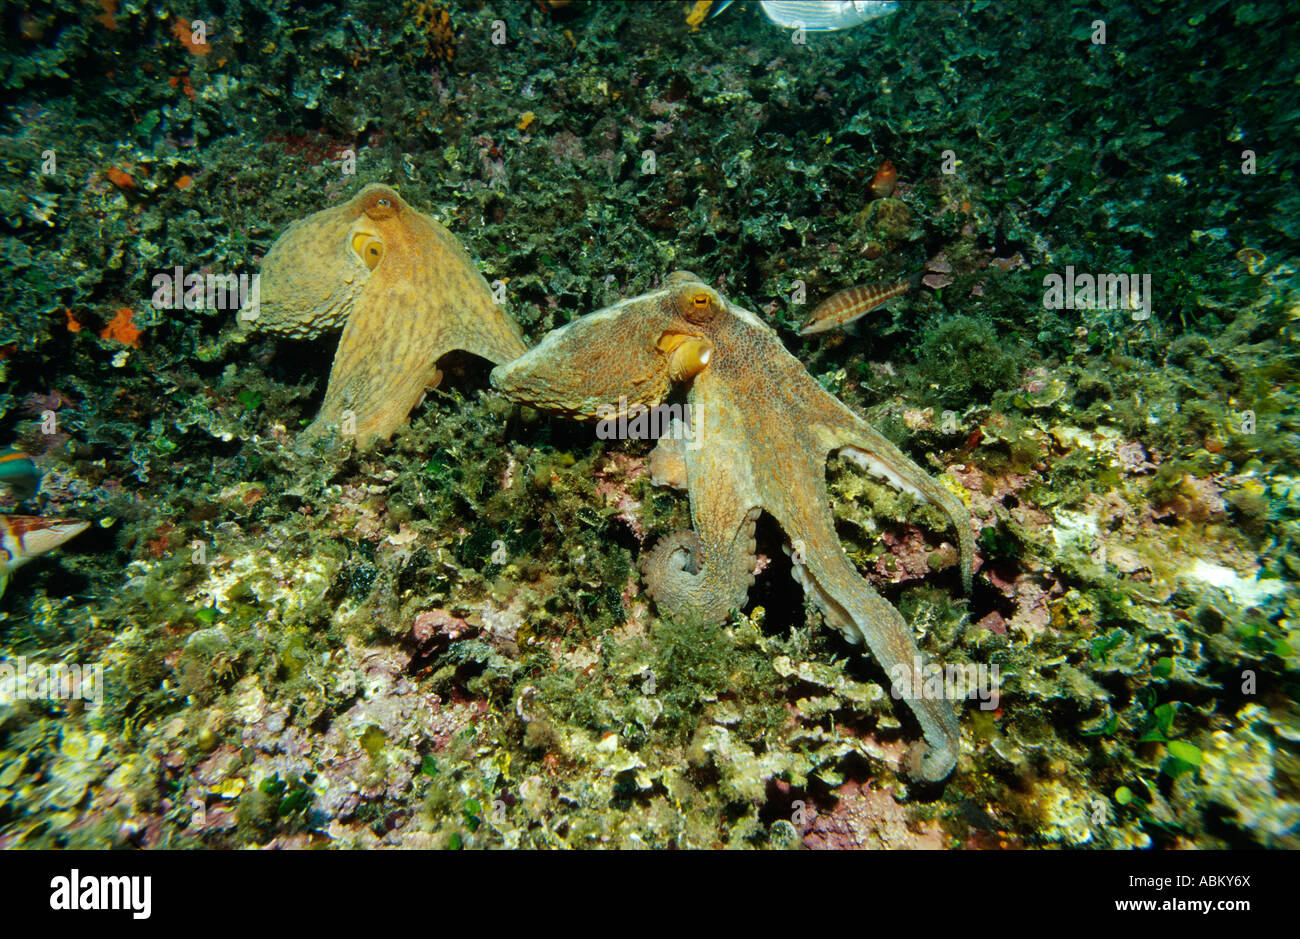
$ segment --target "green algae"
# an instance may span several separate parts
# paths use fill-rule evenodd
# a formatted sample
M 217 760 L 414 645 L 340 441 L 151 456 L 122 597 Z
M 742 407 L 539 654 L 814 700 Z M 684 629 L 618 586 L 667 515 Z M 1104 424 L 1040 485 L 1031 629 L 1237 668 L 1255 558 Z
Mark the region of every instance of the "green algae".
M 957 316 L 945 320 L 921 336 L 916 353 L 918 377 L 926 390 L 921 393 L 921 399 L 943 406 L 964 406 L 972 400 L 986 400 L 996 392 L 1007 390 L 1014 382 L 1017 372 L 1017 359 L 1007 351 L 1005 338 L 998 336 L 991 324 L 977 317 Z
M 616 453 L 644 460 L 643 443 L 611 443 L 484 395 L 481 362 L 457 365 L 390 449 L 358 458 L 329 442 L 304 455 L 290 446 L 322 390 L 330 353 L 319 343 L 222 344 L 228 313 L 139 309 L 144 344 L 115 367 L 121 345 L 97 335 L 121 302 L 140 308 L 153 270 L 176 261 L 247 270 L 287 221 L 350 192 L 332 153 L 351 144 L 366 174 L 424 195 L 494 277 L 508 280 L 510 307 L 532 337 L 688 265 L 767 318 L 818 376 L 920 462 L 971 465 L 983 560 L 997 572 L 967 601 L 920 579 L 947 569 L 942 519 L 836 462 L 827 472 L 846 551 L 920 630 L 927 654 L 1003 667 L 1002 715 L 967 709 L 977 743 L 935 806 L 907 810 L 942 823 L 951 843 L 1056 846 L 1287 844 L 1294 747 L 1280 703 L 1295 696 L 1297 601 L 1283 592 L 1248 603 L 1179 573 L 1199 556 L 1284 585 L 1300 571 L 1293 339 L 1296 190 L 1285 163 L 1297 113 L 1273 5 L 1204 4 L 1190 18 L 1141 1 L 1114 14 L 1171 33 L 1098 49 L 1067 44 L 1079 7 L 1034 9 L 1036 31 L 989 5 L 896 14 L 892 39 L 850 31 L 802 62 L 783 41 L 721 18 L 689 37 L 674 20 L 618 6 L 569 21 L 573 43 L 533 4 L 492 11 L 451 3 L 460 51 L 430 92 L 428 39 L 381 5 L 357 5 L 351 34 L 327 11 L 266 11 L 201 59 L 168 39 L 169 22 L 127 10 L 112 54 L 121 78 L 100 97 L 75 93 L 107 54 L 92 9 L 61 8 L 0 77 L 28 106 L 23 129 L 5 128 L 3 255 L 16 273 L 1 288 L 0 418 L 52 473 L 42 510 L 117 518 L 117 526 L 25 570 L 5 598 L 4 643 L 107 664 L 105 707 L 90 715 L 47 703 L 0 711 L 0 837 L 49 846 L 122 845 L 121 820 L 158 818 L 158 846 L 325 842 L 326 818 L 343 818 L 342 844 L 398 843 L 387 819 L 405 816 L 431 846 L 801 844 L 771 786 L 818 800 L 852 777 L 895 777 L 882 745 L 901 739 L 870 668 L 793 602 L 713 628 L 660 621 L 637 589 L 636 558 L 647 542 L 690 524 L 685 498 L 619 472 L 609 477 L 639 508 L 618 507 L 597 477 Z M 399 677 L 439 706 L 414 751 L 365 713 L 344 737 L 364 761 L 368 800 L 352 811 L 312 796 L 339 768 L 265 772 L 278 736 L 252 715 L 250 681 L 313 742 L 366 700 L 367 655 L 396 648 L 411 656 Z M 948 286 L 914 291 L 854 336 L 812 344 L 794 339 L 793 279 L 818 292 L 909 277 L 942 249 L 955 271 Z M 1161 273 L 1155 322 L 1140 325 L 1110 310 L 1044 311 L 1041 278 L 1066 266 Z M 256 742 L 221 783 L 237 808 L 233 826 L 207 828 L 159 803 L 208 796 L 204 762 L 247 732 Z M 61 730 L 85 721 L 124 741 L 99 773 L 63 752 Z M 46 375 L 73 404 L 57 408 L 66 443 L 48 446 L 23 398 L 51 394 Z M 415 648 L 411 622 L 434 607 L 466 620 L 466 634 Z M 1140 555 L 1103 557 L 1076 532 L 1058 544 L 1059 510 L 1097 514 L 1096 540 Z M 1130 473 L 1108 447 L 1077 442 L 1104 428 L 1143 447 L 1154 468 Z M 872 201 L 867 169 L 889 158 L 912 191 Z M 523 42 L 507 57 L 474 39 L 497 14 Z M 1260 173 L 1242 177 L 1222 141 L 1259 141 Z M 1116 824 L 1094 827 L 1079 807 L 1115 794 Z M 1222 480 L 1223 516 L 1201 521 L 1205 481 Z M 46 145 L 61 153 L 62 173 L 26 172 Z M 1238 691 L 1244 668 L 1262 680 L 1260 711 Z M 893 543 L 916 528 L 920 575 Z M 101 809 L 98 792 L 131 793 L 135 808 Z M 1235 259 L 1246 245 L 1269 255 L 1257 273 Z M 128 165 L 138 185 L 124 192 L 103 174 Z M 1193 19 L 1226 24 L 1211 50 Z M 961 157 L 952 176 L 933 168 L 945 146 Z M 1124 503 L 1108 517 L 1090 507 L 1104 493 Z M 196 100 L 165 81 L 184 69 Z M 663 171 L 638 172 L 648 146 Z M 123 132 L 102 115 L 138 114 Z M 13 775 L 51 781 L 21 792 Z M 1026 268 L 989 267 L 1020 252 Z M 932 405 L 931 427 L 905 413 Z M 456 706 L 483 707 L 472 728 Z M 1256 793 L 1230 778 L 1244 766 Z M 996 612 L 1006 631 L 976 625 Z M 949 409 L 960 431 L 939 431 Z

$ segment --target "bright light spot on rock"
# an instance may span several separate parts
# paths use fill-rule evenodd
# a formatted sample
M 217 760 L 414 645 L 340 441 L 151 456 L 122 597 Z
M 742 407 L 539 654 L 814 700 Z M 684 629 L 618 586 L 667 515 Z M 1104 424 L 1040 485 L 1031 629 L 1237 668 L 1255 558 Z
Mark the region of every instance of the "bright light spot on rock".
M 1188 572 L 1188 576 L 1221 589 L 1228 593 L 1239 603 L 1246 606 L 1255 605 L 1283 591 L 1285 586 L 1281 580 L 1260 580 L 1244 578 L 1231 569 L 1223 566 L 1202 560 L 1197 562 Z

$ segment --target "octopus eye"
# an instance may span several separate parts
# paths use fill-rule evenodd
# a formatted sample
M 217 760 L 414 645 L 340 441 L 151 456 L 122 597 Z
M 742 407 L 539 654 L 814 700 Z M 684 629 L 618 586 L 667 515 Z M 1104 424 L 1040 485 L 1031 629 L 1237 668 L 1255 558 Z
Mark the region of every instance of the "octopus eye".
M 378 191 L 367 191 L 364 195 L 362 206 L 365 215 L 374 221 L 382 221 L 395 217 L 400 211 L 401 202 L 396 194 L 383 190 Z
M 351 243 L 352 250 L 358 255 L 369 270 L 374 270 L 383 256 L 383 242 L 366 232 L 358 232 L 353 237 Z
M 691 289 L 676 293 L 672 301 L 672 312 L 692 322 L 702 324 L 714 318 L 722 307 L 716 293 L 696 282 Z

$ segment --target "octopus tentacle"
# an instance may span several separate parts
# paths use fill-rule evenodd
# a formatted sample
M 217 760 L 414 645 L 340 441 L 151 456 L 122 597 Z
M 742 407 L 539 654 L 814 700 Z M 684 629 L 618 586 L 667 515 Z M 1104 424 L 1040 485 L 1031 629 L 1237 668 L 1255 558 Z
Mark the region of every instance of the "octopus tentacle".
M 688 472 L 686 462 L 685 448 L 679 436 L 666 436 L 661 438 L 649 455 L 648 466 L 652 482 L 656 485 L 663 485 L 678 489 L 686 489 L 688 485 Z
M 926 473 L 886 438 L 855 418 L 853 426 L 836 431 L 836 445 L 831 448 L 864 470 L 885 480 L 900 490 L 936 505 L 947 514 L 955 529 L 960 553 L 961 573 L 964 588 L 967 593 L 971 592 L 974 551 L 974 543 L 969 510 L 954 494 Z
M 862 579 L 842 551 L 812 554 L 801 562 L 795 557 L 794 576 L 832 626 L 853 643 L 864 642 L 874 658 L 893 680 L 902 675 L 912 676 L 920 658 L 911 629 L 898 611 Z M 906 700 L 921 726 L 925 741 L 917 744 L 908 757 L 908 774 L 925 781 L 937 781 L 947 776 L 956 764 L 960 743 L 960 732 L 954 708 L 949 700 L 923 696 L 920 682 L 909 677 L 908 681 L 895 683 L 896 694 Z
M 394 307 L 415 306 L 420 302 L 416 292 L 391 272 L 382 268 L 372 275 L 372 288 L 361 297 L 341 337 L 326 392 L 318 417 L 304 435 L 307 440 L 320 435 L 329 427 L 341 422 L 350 411 L 354 419 L 356 437 L 363 445 L 375 438 L 386 439 L 403 423 L 436 374 L 436 359 L 449 348 L 438 330 L 391 329 L 386 324 Z
M 743 607 L 754 580 L 755 552 L 755 529 L 759 509 L 749 510 L 728 542 L 711 544 L 693 530 L 682 530 L 666 536 L 642 559 L 641 566 L 648 592 L 662 612 L 673 618 L 694 617 L 710 623 L 722 622 L 734 610 Z

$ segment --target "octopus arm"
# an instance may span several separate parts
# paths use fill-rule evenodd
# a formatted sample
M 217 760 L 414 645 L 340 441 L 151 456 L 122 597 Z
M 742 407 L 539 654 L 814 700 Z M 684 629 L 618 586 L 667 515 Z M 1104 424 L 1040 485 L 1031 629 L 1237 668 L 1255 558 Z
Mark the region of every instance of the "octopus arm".
M 793 519 L 779 519 L 788 534 L 798 532 L 792 555 L 795 576 L 812 602 L 821 610 L 827 621 L 853 644 L 865 644 L 915 715 L 925 738 L 909 755 L 909 773 L 919 778 L 933 782 L 945 778 L 955 766 L 959 749 L 959 727 L 953 706 L 945 698 L 924 697 L 914 671 L 921 658 L 912 631 L 902 615 L 860 576 L 838 542 L 829 506 L 807 504 Z
M 971 590 L 974 550 L 974 542 L 969 511 L 957 496 L 942 485 L 911 460 L 889 440 L 845 409 L 839 419 L 827 429 L 825 444 L 828 452 L 838 452 L 856 465 L 900 490 L 939 507 L 947 514 L 955 529 L 960 553 L 960 565 L 963 587 L 968 594 Z
M 679 473 L 684 469 L 690 496 L 693 531 L 680 531 L 663 538 L 646 556 L 642 565 L 648 591 L 662 611 L 673 617 L 694 616 L 709 622 L 722 622 L 732 610 L 743 608 L 754 580 L 755 552 L 755 528 L 760 510 L 745 449 L 737 440 L 729 443 L 715 435 L 707 446 L 692 450 L 678 441 L 660 442 L 662 460 L 655 465 L 668 468 L 665 481 L 675 485 L 683 481 Z M 726 439 L 737 425 L 721 424 L 714 433 Z
M 304 433 L 307 440 L 325 433 L 329 427 L 343 423 L 351 411 L 358 446 L 363 448 L 378 440 L 387 440 L 405 421 L 437 374 L 436 360 L 450 349 L 439 319 L 428 314 L 428 301 L 410 280 L 399 275 L 404 268 L 391 255 L 374 271 L 341 336 L 322 407 L 316 420 Z

